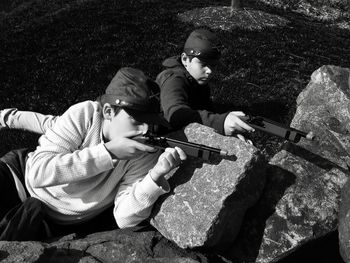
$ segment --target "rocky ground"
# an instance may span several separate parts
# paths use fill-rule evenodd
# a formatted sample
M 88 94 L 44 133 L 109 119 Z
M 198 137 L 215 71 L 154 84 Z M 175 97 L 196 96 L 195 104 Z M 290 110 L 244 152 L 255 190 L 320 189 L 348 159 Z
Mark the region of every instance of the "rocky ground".
M 50 114 L 61 114 L 71 104 L 88 99 L 93 99 L 103 91 L 116 71 L 122 66 L 138 67 L 154 78 L 161 69 L 161 61 L 168 56 L 179 54 L 186 36 L 196 27 L 205 26 L 215 30 L 223 43 L 223 61 L 213 82 L 213 95 L 216 102 L 221 105 L 221 109 L 241 109 L 270 118 L 288 125 L 295 114 L 295 99 L 308 83 L 312 72 L 321 66 L 327 64 L 350 68 L 350 47 L 349 6 L 343 1 L 312 1 L 253 0 L 243 1 L 243 9 L 231 12 L 228 0 L 212 1 L 206 0 L 182 1 L 168 0 L 164 1 L 150 0 L 129 1 L 125 0 L 7 0 L 0 3 L 0 102 L 0 108 L 15 107 L 25 110 L 33 110 Z M 337 234 L 335 233 L 309 246 L 284 262 L 295 262 L 295 257 L 311 262 L 328 254 L 341 263 L 337 248 Z M 2 130 L 1 135 L 1 155 L 14 148 L 34 146 L 38 137 L 24 132 Z M 282 139 L 257 132 L 252 138 L 256 146 L 269 158 L 275 154 L 282 143 Z

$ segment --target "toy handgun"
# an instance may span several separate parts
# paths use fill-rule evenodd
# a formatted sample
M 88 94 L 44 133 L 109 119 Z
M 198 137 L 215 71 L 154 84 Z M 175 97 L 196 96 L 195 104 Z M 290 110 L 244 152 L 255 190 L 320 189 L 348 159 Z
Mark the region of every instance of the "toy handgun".
M 248 115 L 248 119 L 244 119 L 244 120 L 247 124 L 255 129 L 275 135 L 283 138 L 289 141 L 296 143 L 300 141 L 301 137 L 303 137 L 307 139 L 308 140 L 315 140 L 315 136 L 312 131 L 308 133 L 292 128 L 271 120 L 260 116 L 252 116 Z
M 212 155 L 216 155 L 227 156 L 229 152 L 216 148 L 210 147 L 205 145 L 182 141 L 166 137 L 160 137 L 148 132 L 141 137 L 134 138 L 140 142 L 152 146 L 159 149 L 164 149 L 168 147 L 174 147 L 176 146 L 182 149 L 186 154 L 190 156 L 202 158 L 204 160 L 209 160 Z

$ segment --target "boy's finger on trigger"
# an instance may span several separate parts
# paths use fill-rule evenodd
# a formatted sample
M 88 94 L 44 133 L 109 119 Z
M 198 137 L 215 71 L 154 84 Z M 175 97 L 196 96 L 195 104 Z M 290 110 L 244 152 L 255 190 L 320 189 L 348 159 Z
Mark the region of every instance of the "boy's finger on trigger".
M 237 121 L 237 124 L 242 128 L 246 130 L 247 130 L 251 127 L 249 125 L 244 122 L 240 117 Z
M 247 131 L 251 131 L 251 132 L 255 131 L 254 128 L 253 128 L 246 123 L 242 120 L 241 120 L 239 124 L 241 127 Z
M 250 132 L 254 132 L 255 130 L 255 129 L 248 125 L 247 126 L 246 130 Z

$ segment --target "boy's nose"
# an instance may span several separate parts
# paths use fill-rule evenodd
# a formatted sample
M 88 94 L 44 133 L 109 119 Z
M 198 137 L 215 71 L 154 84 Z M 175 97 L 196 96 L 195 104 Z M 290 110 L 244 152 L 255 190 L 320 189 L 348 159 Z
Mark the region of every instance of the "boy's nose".
M 207 66 L 206 68 L 206 72 L 208 75 L 212 73 L 212 72 L 211 68 Z

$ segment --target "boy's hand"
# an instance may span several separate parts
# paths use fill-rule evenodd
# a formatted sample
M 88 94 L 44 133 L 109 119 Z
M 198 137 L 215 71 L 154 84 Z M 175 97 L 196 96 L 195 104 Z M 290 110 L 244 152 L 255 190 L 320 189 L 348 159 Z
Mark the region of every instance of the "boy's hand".
M 159 156 L 157 164 L 153 168 L 150 173 L 151 178 L 158 184 L 160 185 L 160 181 L 163 180 L 165 175 L 169 172 L 176 167 L 180 165 L 183 160 L 186 160 L 187 157 L 185 153 L 181 148 L 177 147 L 173 148 L 166 148 L 164 152 Z
M 246 115 L 243 112 L 239 111 L 233 111 L 228 114 L 224 122 L 224 129 L 225 135 L 229 135 L 228 136 L 232 135 L 236 133 L 248 132 L 252 132 L 255 130 L 254 129 L 244 122 L 242 119 L 244 119 Z
M 153 147 L 143 144 L 130 138 L 141 135 L 144 132 L 138 131 L 132 131 L 127 133 L 104 144 L 109 153 L 115 158 L 120 159 L 118 160 L 131 159 L 135 158 L 146 152 L 153 152 L 157 151 L 157 149 Z

